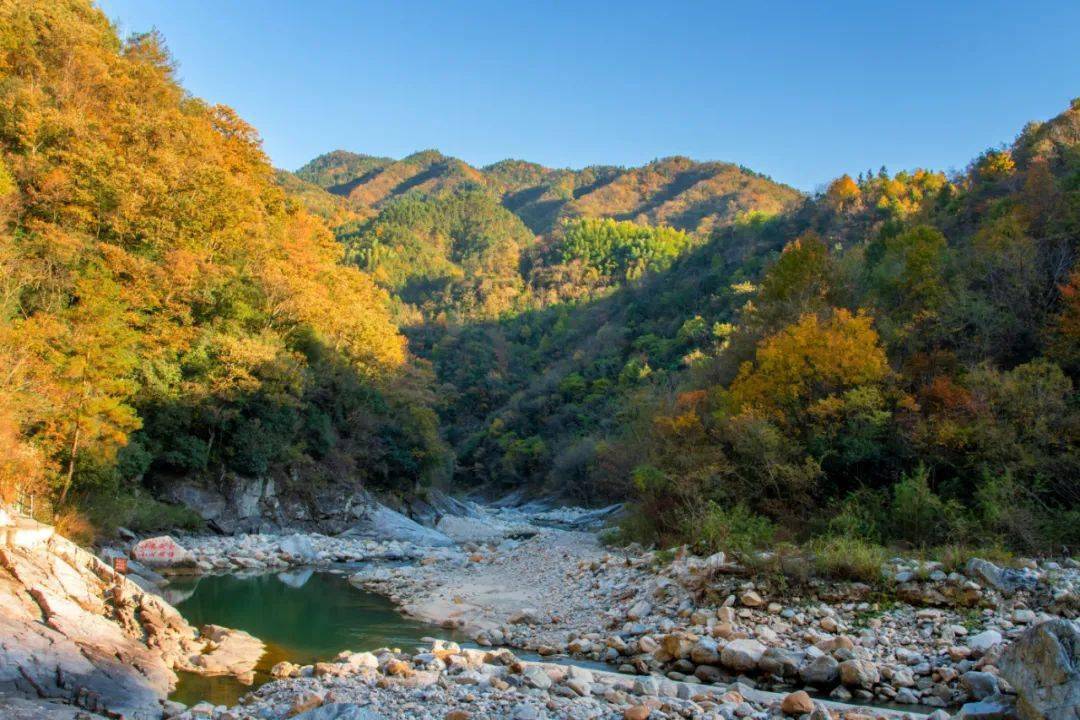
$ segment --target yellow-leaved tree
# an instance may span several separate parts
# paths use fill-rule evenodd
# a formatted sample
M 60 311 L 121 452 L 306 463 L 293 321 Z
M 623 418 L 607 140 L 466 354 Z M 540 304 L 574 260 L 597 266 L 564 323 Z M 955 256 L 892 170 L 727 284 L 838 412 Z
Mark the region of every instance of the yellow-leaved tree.
M 729 389 L 733 406 L 741 412 L 762 416 L 788 428 L 798 428 L 820 404 L 827 403 L 853 388 L 883 383 L 889 373 L 888 362 L 869 315 L 852 313 L 845 309 L 834 309 L 823 318 L 811 313 L 805 314 L 796 322 L 762 341 L 757 348 L 754 360 L 745 362 Z
M 0 444 L 10 450 L 0 475 L 12 479 L 33 461 L 61 504 L 87 492 L 122 493 L 140 482 L 184 473 L 218 478 L 234 473 L 258 475 L 299 468 L 323 478 L 411 484 L 440 473 L 446 456 L 432 420 L 427 373 L 411 365 L 404 339 L 390 318 L 385 294 L 363 273 L 342 263 L 343 253 L 324 224 L 278 188 L 256 131 L 227 107 L 209 105 L 187 94 L 174 78 L 174 66 L 159 34 L 145 33 L 121 41 L 104 15 L 87 0 L 24 0 L 0 3 L 0 270 L 0 356 L 13 366 L 0 381 Z

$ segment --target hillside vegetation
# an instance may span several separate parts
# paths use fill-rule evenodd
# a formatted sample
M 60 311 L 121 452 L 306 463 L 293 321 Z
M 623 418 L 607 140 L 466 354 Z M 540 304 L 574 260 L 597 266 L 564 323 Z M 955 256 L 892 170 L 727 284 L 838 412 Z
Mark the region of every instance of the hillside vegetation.
M 385 197 L 376 217 L 338 232 L 354 259 L 414 312 L 401 315 L 413 350 L 432 361 L 440 386 L 443 433 L 457 452 L 456 478 L 468 487 L 549 487 L 586 503 L 632 497 L 638 506 L 625 531 L 645 541 L 728 544 L 739 527 L 754 539 L 840 537 L 919 546 L 1003 542 L 1030 551 L 1077 544 L 1080 422 L 1077 390 L 1077 243 L 1080 238 L 1080 105 L 1026 128 L 1010 147 L 987 151 L 957 176 L 925 170 L 840 177 L 818 195 L 797 199 L 775 184 L 766 198 L 701 222 L 678 224 L 664 208 L 714 184 L 670 183 L 658 193 L 662 172 L 707 173 L 720 166 L 668 159 L 637 170 L 591 169 L 578 175 L 509 160 L 486 169 L 481 183 L 407 188 L 403 201 Z M 587 192 L 567 195 L 551 223 L 538 223 L 521 192 L 591 173 Z M 460 264 L 444 248 L 468 246 L 468 234 L 484 248 L 502 248 L 499 262 Z M 432 230 L 431 215 L 453 217 L 454 229 Z M 430 258 L 451 258 L 431 285 Z M 538 234 L 532 241 L 506 210 Z M 491 227 L 501 227 L 502 244 L 488 236 Z
M 140 488 L 182 474 L 276 474 L 283 483 L 349 475 L 382 485 L 436 475 L 445 460 L 424 372 L 412 363 L 403 337 L 388 315 L 386 295 L 367 275 L 341 262 L 343 252 L 324 222 L 278 188 L 254 130 L 227 108 L 192 99 L 174 82 L 172 62 L 157 34 L 137 35 L 122 42 L 100 11 L 79 0 L 0 3 L 0 368 L 0 487 L 8 498 L 17 485 L 49 488 L 57 503 L 135 496 Z M 331 203 L 317 202 L 325 217 L 342 217 Z
M 986 151 L 961 173 L 879 171 L 840 177 L 809 197 L 740 166 L 669 157 L 638 168 L 553 169 L 514 159 L 479 169 L 430 149 L 399 160 L 335 150 L 293 173 L 270 168 L 255 131 L 226 107 L 209 105 L 183 92 L 161 38 L 152 33 L 121 40 L 101 13 L 82 0 L 0 3 L 0 473 L 3 495 L 30 488 L 101 523 L 173 524 L 188 518 L 150 498 L 180 479 L 224 486 L 257 476 L 303 491 L 339 480 L 405 495 L 431 483 L 459 489 L 544 491 L 587 504 L 631 499 L 624 538 L 735 549 L 792 540 L 845 556 L 855 545 L 1007 544 L 1016 550 L 1050 552 L 1080 544 L 1080 267 L 1080 102 L 1047 122 L 1029 124 L 1009 146 Z
M 791 207 L 799 198 L 799 192 L 743 167 L 717 162 L 699 163 L 683 157 L 664 158 L 638 168 L 599 166 L 581 170 L 551 169 L 525 161 L 507 160 L 482 168 L 475 168 L 462 161 L 429 149 L 398 160 L 357 154 L 339 150 L 316 158 L 296 172 L 298 177 L 347 199 L 350 206 L 362 213 L 380 209 L 404 197 L 437 197 L 460 191 L 480 191 L 498 200 L 536 234 L 551 234 L 564 220 L 582 218 L 611 218 L 705 233 L 717 226 L 729 224 L 748 210 L 772 214 Z

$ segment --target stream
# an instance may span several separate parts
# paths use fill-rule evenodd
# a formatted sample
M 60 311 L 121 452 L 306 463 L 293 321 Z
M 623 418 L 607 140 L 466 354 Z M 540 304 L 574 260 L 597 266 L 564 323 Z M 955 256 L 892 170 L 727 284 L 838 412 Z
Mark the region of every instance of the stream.
M 421 638 L 434 636 L 451 640 L 465 640 L 460 634 L 402 616 L 386 598 L 354 587 L 348 581 L 346 571 L 300 569 L 287 572 L 249 576 L 220 575 L 186 579 L 177 578 L 167 587 L 167 597 L 190 623 L 197 627 L 211 623 L 244 630 L 261 639 L 268 648 L 257 666 L 254 686 L 245 686 L 232 677 L 205 677 L 189 673 L 179 673 L 180 679 L 171 699 L 190 705 L 204 700 L 219 705 L 235 705 L 243 694 L 271 679 L 268 671 L 277 663 L 286 660 L 300 665 L 332 660 L 341 650 L 362 651 L 385 647 L 412 650 L 424 644 Z

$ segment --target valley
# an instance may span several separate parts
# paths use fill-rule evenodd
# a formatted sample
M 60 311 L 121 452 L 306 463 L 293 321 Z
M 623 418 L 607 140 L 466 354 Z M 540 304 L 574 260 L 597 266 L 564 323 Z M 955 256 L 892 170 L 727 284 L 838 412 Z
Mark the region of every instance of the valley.
M 275 166 L 260 131 L 229 106 L 196 97 L 161 31 L 128 33 L 91 0 L 0 0 L 0 716 L 26 720 L 470 720 L 674 720 L 1077 720 L 1080 678 L 1080 98 L 1038 110 L 958 168 L 850 169 L 801 190 L 739 163 L 671 155 L 645 162 L 552 167 L 520 158 L 475 164 L 432 148 L 388 157 L 379 133 L 345 133 L 355 148 L 331 150 L 339 136 L 313 137 L 295 171 Z M 823 137 L 768 138 L 776 153 L 823 141 Z M 944 146 L 958 117 L 939 114 L 933 140 Z M 306 91 L 320 80 L 309 68 L 293 89 Z

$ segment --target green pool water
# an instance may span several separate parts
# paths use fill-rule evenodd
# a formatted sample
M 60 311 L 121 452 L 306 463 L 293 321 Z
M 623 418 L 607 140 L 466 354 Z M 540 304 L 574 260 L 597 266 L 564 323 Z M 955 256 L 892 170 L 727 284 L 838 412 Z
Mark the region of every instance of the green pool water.
M 422 645 L 421 638 L 434 636 L 461 640 L 453 632 L 403 617 L 386 598 L 353 587 L 342 573 L 299 570 L 286 573 L 241 577 L 228 575 L 203 577 L 192 580 L 176 580 L 168 587 L 170 599 L 188 621 L 197 627 L 211 623 L 244 630 L 266 642 L 267 650 L 256 669 L 255 686 L 245 686 L 228 677 L 203 677 L 183 672 L 171 698 L 188 705 L 205 700 L 217 704 L 233 705 L 246 692 L 269 679 L 269 668 L 284 659 L 302 665 L 329 660 L 342 650 L 363 651 L 385 646 L 409 649 Z

